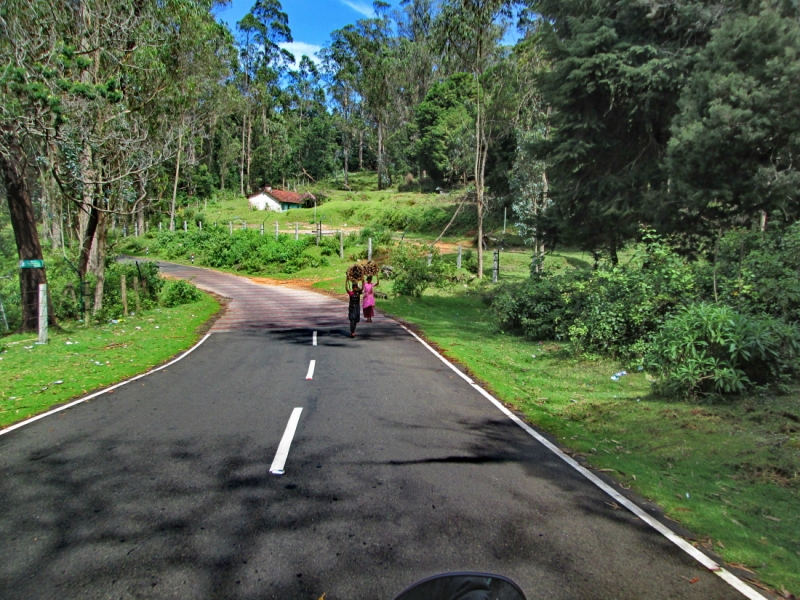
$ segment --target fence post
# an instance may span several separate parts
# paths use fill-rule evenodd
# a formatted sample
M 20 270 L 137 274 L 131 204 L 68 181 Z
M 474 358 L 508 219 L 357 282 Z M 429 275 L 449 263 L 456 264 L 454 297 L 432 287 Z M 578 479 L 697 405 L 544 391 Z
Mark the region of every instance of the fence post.
M 135 302 L 136 313 L 139 314 L 140 310 L 139 283 L 138 276 L 134 276 L 133 279 L 134 294 Z
M 264 223 L 262 222 L 260 229 L 260 235 L 263 236 L 265 231 Z
M 121 276 L 121 300 L 123 308 L 123 316 L 127 318 L 128 316 L 127 291 L 126 279 L 126 275 L 123 273 Z
M 318 221 L 316 225 L 316 236 L 317 246 L 321 245 L 320 244 L 321 238 L 321 221 Z
M 87 327 L 89 326 L 90 314 L 90 285 L 88 281 L 83 281 L 81 285 L 82 289 L 82 293 L 84 309 L 84 326 Z
M 371 261 L 372 259 L 372 237 L 368 238 L 368 260 Z
M 432 265 L 432 252 L 428 252 L 427 257 L 427 265 L 430 266 Z
M 233 236 L 232 235 L 233 231 L 232 222 L 233 221 L 229 221 L 229 235 Z
M 185 233 L 189 232 L 188 231 L 188 225 L 186 220 L 184 220 L 183 223 L 183 228 Z
M 38 344 L 46 344 L 48 341 L 48 312 L 47 289 L 47 284 L 41 283 L 43 284 L 39 284 L 39 308 L 38 323 L 39 329 Z
M 134 225 L 135 233 L 135 237 L 139 237 L 139 226 L 138 221 L 135 221 Z
M 340 246 L 339 250 L 340 258 L 344 260 L 344 253 L 343 234 L 343 230 L 339 230 L 339 238 Z
M 458 245 L 457 262 L 457 269 L 461 269 L 462 267 L 462 248 L 461 244 Z
M 496 249 L 493 254 L 492 282 L 497 284 L 499 272 L 499 249 Z
M 298 241 L 299 237 L 299 223 L 296 222 L 295 225 L 295 241 Z
M 9 331 L 8 321 L 7 320 L 6 315 L 2 301 L 1 297 L 0 300 L 0 314 L 2 314 L 3 321 L 4 323 L 6 333 L 7 332 Z
M 276 219 L 275 226 L 275 240 L 278 241 L 279 233 L 279 223 Z
M 202 221 L 198 221 L 199 229 L 201 233 L 203 229 L 203 223 Z

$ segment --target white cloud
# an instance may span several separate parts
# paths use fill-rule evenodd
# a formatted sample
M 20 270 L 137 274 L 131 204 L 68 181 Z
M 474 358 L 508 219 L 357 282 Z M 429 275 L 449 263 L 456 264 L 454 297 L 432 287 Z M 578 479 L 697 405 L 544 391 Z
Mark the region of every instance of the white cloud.
M 355 2 L 351 0 L 341 0 L 341 2 L 353 10 L 359 13 L 368 18 L 374 17 L 374 10 L 372 4 L 367 4 Z
M 313 62 L 319 65 L 321 60 L 315 54 L 321 50 L 321 46 L 320 46 L 298 41 L 290 42 L 280 43 L 279 46 L 283 49 L 289 51 L 295 58 L 295 63 L 299 64 L 300 59 L 304 55 L 308 56 Z

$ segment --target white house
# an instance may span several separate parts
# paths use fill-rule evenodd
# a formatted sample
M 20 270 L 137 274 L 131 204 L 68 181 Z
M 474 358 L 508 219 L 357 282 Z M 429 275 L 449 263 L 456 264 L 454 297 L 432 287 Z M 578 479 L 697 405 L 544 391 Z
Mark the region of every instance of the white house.
M 286 211 L 292 208 L 299 208 L 303 206 L 307 200 L 315 200 L 314 196 L 309 193 L 300 194 L 296 192 L 275 189 L 266 186 L 263 190 L 248 198 L 249 205 L 258 210 L 268 210 L 278 212 Z

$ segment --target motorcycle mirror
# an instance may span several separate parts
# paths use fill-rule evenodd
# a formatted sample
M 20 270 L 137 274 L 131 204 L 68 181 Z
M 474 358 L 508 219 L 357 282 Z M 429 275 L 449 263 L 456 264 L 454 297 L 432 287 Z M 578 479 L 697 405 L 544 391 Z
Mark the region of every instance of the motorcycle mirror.
M 409 587 L 397 596 L 394 600 L 526 600 L 526 596 L 520 587 L 511 580 L 503 576 L 493 574 L 474 572 L 460 572 L 441 574 L 424 579 Z

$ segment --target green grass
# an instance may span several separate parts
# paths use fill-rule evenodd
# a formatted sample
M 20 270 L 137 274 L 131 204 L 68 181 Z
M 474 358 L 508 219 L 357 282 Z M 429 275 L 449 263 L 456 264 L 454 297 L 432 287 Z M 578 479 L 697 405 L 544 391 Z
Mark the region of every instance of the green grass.
M 584 456 L 594 468 L 610 469 L 622 484 L 663 506 L 667 515 L 699 535 L 699 543 L 717 552 L 730 563 L 752 570 L 755 578 L 800 595 L 800 426 L 795 420 L 800 414 L 800 394 L 781 397 L 756 396 L 721 405 L 698 405 L 652 398 L 646 375 L 633 372 L 615 383 L 609 377 L 626 366 L 605 360 L 590 362 L 572 359 L 558 343 L 534 343 L 497 331 L 480 296 L 470 293 L 428 294 L 419 299 L 397 298 L 378 302 L 379 308 L 415 325 L 450 358 L 463 364 L 502 400 L 523 413 L 529 421 L 558 437 L 562 445 Z
M 22 334 L 5 337 L 0 342 L 7 350 L 0 354 L 0 427 L 4 427 L 44 411 L 53 406 L 150 369 L 189 347 L 197 341 L 199 328 L 219 309 L 218 302 L 204 293 L 201 301 L 169 309 L 155 309 L 120 321 L 116 324 L 85 328 L 78 324 L 66 324 L 61 332 L 51 332 L 49 344 L 36 345 L 37 335 Z

